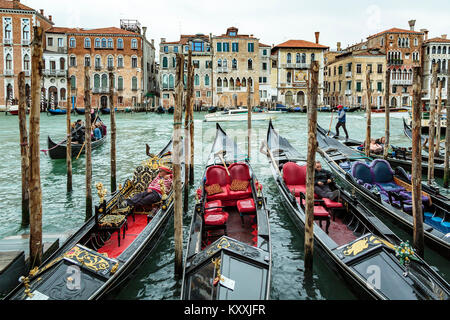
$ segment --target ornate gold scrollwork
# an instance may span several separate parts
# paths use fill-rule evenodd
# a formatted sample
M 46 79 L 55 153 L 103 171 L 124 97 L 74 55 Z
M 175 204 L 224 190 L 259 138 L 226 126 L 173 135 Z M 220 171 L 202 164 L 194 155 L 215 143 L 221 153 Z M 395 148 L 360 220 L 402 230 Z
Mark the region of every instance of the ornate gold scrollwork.
M 103 203 L 105 197 L 107 193 L 106 187 L 105 189 L 103 185 L 100 181 L 99 183 L 96 183 L 96 185 L 97 193 L 100 199 L 100 203 Z
M 99 271 L 108 269 L 110 265 L 104 258 L 99 255 L 94 255 L 85 250 L 79 248 L 76 246 L 73 248 L 64 255 L 65 257 L 77 260 L 79 262 L 87 268 L 97 272 Z
M 359 240 L 348 246 L 346 248 L 343 252 L 343 254 L 348 256 L 352 255 L 355 256 L 369 247 L 368 239 L 366 238 Z

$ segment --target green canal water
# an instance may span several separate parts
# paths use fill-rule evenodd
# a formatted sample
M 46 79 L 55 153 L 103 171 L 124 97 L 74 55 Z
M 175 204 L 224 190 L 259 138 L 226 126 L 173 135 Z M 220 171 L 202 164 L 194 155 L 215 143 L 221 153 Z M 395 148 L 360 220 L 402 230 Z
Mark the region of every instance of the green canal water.
M 268 123 L 262 121 L 253 122 L 252 149 L 252 165 L 263 186 L 271 213 L 270 221 L 273 255 L 272 284 L 271 299 L 357 299 L 345 282 L 337 276 L 317 254 L 314 260 L 314 275 L 312 280 L 306 280 L 303 273 L 304 235 L 298 231 L 283 207 L 266 158 L 259 153 L 259 148 L 266 135 Z M 67 233 L 78 229 L 84 222 L 85 183 L 84 170 L 85 160 L 84 156 L 73 162 L 73 180 L 74 192 L 66 194 L 66 171 L 65 160 L 52 160 L 41 152 L 41 181 L 43 193 L 43 232 L 47 234 Z M 153 153 L 159 151 L 171 137 L 173 116 L 150 113 L 117 114 L 117 174 L 119 183 L 131 178 L 135 167 L 145 160 L 145 143 L 149 144 Z M 30 230 L 20 228 L 21 216 L 21 186 L 18 118 L 0 114 L 0 140 L 1 144 L 0 161 L 0 238 L 26 233 Z M 174 277 L 174 249 L 173 228 L 171 224 L 163 239 L 131 280 L 115 298 L 120 299 L 179 299 L 181 282 Z M 195 166 L 196 184 L 189 194 L 192 201 L 215 135 L 215 124 L 202 122 L 205 113 L 195 113 L 195 133 L 196 139 Z M 301 152 L 307 152 L 307 123 L 306 114 L 278 114 L 274 127 Z M 48 116 L 42 112 L 41 117 L 40 148 L 46 150 L 48 134 L 56 141 L 63 139 L 65 130 L 65 116 Z M 102 182 L 108 187 L 110 183 L 109 139 L 106 144 L 93 151 L 93 183 Z M 365 119 L 363 113 L 347 114 L 347 124 L 349 133 L 352 138 L 363 140 L 365 133 Z M 242 152 L 246 152 L 247 131 L 245 122 L 235 123 L 224 123 L 223 127 L 231 137 L 236 137 Z M 392 115 L 391 124 L 392 143 L 401 146 L 410 146 L 411 142 L 402 132 L 402 115 Z M 426 260 L 437 269 L 446 280 L 450 282 L 450 267 L 448 261 L 426 247 Z M 384 115 L 374 115 L 372 129 L 373 137 L 381 137 L 384 133 Z M 379 217 L 403 239 L 411 241 L 411 236 L 384 217 Z M 318 123 L 327 129 L 330 124 L 330 113 L 319 113 Z M 184 217 L 184 241 L 186 245 L 191 220 L 189 211 Z M 109 126 L 109 116 L 102 116 L 102 120 Z M 72 114 L 73 121 L 81 117 Z

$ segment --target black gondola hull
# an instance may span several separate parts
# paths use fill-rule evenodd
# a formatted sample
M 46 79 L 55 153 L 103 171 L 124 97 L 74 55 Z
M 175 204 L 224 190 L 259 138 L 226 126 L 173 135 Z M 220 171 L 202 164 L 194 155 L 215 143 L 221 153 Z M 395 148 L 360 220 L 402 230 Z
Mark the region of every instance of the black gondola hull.
M 65 143 L 57 146 L 57 145 L 49 136 L 48 139 L 48 149 L 49 149 L 48 153 L 51 159 L 66 159 L 67 150 L 66 149 L 66 145 Z M 84 148 L 82 144 L 72 144 L 71 150 L 72 152 L 72 158 L 77 157 L 81 149 L 81 154 L 85 154 L 85 146 Z M 107 136 L 103 136 L 101 140 L 93 141 L 91 144 L 91 149 L 93 150 L 98 148 L 101 146 L 106 142 Z

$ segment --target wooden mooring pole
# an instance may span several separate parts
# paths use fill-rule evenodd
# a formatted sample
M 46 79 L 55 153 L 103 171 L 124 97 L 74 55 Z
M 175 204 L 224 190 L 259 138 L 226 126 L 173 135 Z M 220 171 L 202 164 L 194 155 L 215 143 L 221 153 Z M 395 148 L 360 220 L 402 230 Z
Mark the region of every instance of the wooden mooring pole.
M 20 72 L 18 77 L 19 95 L 19 107 L 18 111 L 19 121 L 20 139 L 21 161 L 22 194 L 22 220 L 21 224 L 23 228 L 29 226 L 30 221 L 29 196 L 29 156 L 28 135 L 26 123 L 26 111 L 27 105 L 26 101 L 25 78 L 25 72 Z
M 429 153 L 428 158 L 428 170 L 427 181 L 428 185 L 431 185 L 434 179 L 434 167 L 435 145 L 435 123 L 436 113 L 435 115 L 436 107 L 436 96 L 437 74 L 437 65 L 435 62 L 432 66 L 431 94 L 430 101 L 429 124 L 428 149 Z
M 90 90 L 90 86 L 89 67 L 85 66 L 85 81 L 84 85 L 85 89 L 85 95 L 84 99 L 85 107 L 85 144 L 86 170 L 85 174 L 86 192 L 86 222 L 92 215 L 92 170 L 91 147 L 91 109 Z
M 391 72 L 388 68 L 386 71 L 385 83 L 385 94 L 384 98 L 385 108 L 385 138 L 386 140 L 384 146 L 384 151 L 383 156 L 385 160 L 387 160 L 390 143 L 390 108 L 389 104 L 390 96 L 390 82 Z
M 191 78 L 190 83 L 192 84 L 190 90 L 189 94 L 191 98 L 190 104 L 189 105 L 190 125 L 189 129 L 190 139 L 190 152 L 189 173 L 189 184 L 192 185 L 194 184 L 194 158 L 195 154 L 194 152 L 195 148 L 194 125 L 194 85 L 193 87 L 194 81 L 194 67 L 192 64 L 191 69 Z M 211 84 L 212 82 L 212 78 L 211 78 Z
M 172 158 L 173 164 L 173 176 L 174 198 L 174 231 L 175 253 L 175 273 L 178 277 L 182 275 L 182 261 L 183 253 L 182 249 L 183 237 L 183 214 L 182 212 L 183 208 L 182 197 L 183 195 L 181 185 L 181 160 L 180 156 L 181 152 L 181 130 L 182 118 L 183 96 L 184 61 L 184 56 L 181 54 L 176 54 L 176 100 L 174 114 L 173 148 Z
M 114 94 L 114 75 L 111 71 L 109 74 L 109 81 L 110 91 L 109 93 L 110 107 L 111 137 L 111 189 L 111 193 L 115 192 L 117 188 L 116 169 L 116 122 L 115 117 Z
M 248 154 L 247 156 L 250 162 L 251 156 L 251 144 L 252 124 L 252 115 L 251 96 L 251 85 L 250 81 L 247 81 L 247 101 L 248 117 L 247 121 L 248 127 L 248 134 L 247 132 L 248 138 L 248 143 L 247 141 L 248 147 Z
M 450 148 L 450 118 L 449 120 L 450 112 L 450 68 L 448 68 L 447 79 L 447 86 L 446 113 L 446 128 L 445 145 L 445 149 L 444 172 L 444 182 L 443 186 L 446 188 L 450 187 L 449 186 L 450 172 L 449 168 Z
M 307 184 L 306 195 L 306 208 L 305 213 L 306 217 L 305 230 L 305 270 L 311 271 L 313 266 L 314 238 L 314 188 L 315 168 L 315 164 L 317 145 L 317 116 L 318 78 L 319 66 L 317 61 L 313 61 L 310 70 L 311 76 L 309 85 L 308 110 L 308 142 L 307 165 L 306 186 Z
M 371 70 L 370 71 L 368 66 L 366 69 L 366 88 L 367 96 L 366 117 L 366 131 L 365 148 L 365 153 L 366 157 L 370 157 L 370 153 L 371 131 L 371 97 L 372 93 L 371 84 L 370 74 Z
M 424 257 L 424 242 L 423 223 L 422 200 L 422 187 L 421 183 L 422 177 L 422 157 L 421 153 L 422 149 L 421 144 L 421 122 L 422 112 L 421 108 L 422 86 L 421 67 L 414 67 L 413 74 L 413 93 L 414 101 L 412 109 L 412 172 L 411 172 L 413 212 L 413 242 L 419 256 Z
M 40 176 L 40 152 L 39 148 L 40 126 L 40 104 L 41 84 L 43 64 L 43 29 L 40 27 L 34 27 L 34 34 L 32 56 L 32 74 L 31 87 L 32 101 L 30 115 L 30 139 L 29 154 L 30 158 L 29 165 L 30 180 L 29 184 L 30 200 L 30 268 L 40 265 L 42 257 L 42 194 Z
M 71 86 L 71 82 L 68 76 L 66 80 L 67 86 L 67 106 L 66 111 L 67 109 L 66 118 L 67 135 L 66 148 L 66 156 L 67 178 L 67 192 L 72 192 L 73 188 L 72 183 L 72 137 L 71 132 L 72 134 L 71 119 L 72 99 Z
M 190 169 L 190 157 L 189 150 L 190 152 L 189 130 L 190 126 L 188 121 L 192 121 L 190 117 L 192 115 L 190 114 L 191 100 L 194 98 L 191 94 L 191 88 L 193 87 L 193 83 L 191 80 L 191 75 L 193 71 L 191 67 L 192 63 L 192 51 L 193 50 L 189 49 L 187 67 L 187 80 L 186 87 L 185 110 L 184 133 L 184 153 L 185 157 L 184 176 L 184 182 L 185 180 L 184 189 L 184 206 L 184 212 L 187 212 L 188 208 L 189 185 L 190 177 L 189 179 Z M 183 71 L 183 80 L 184 78 L 184 69 Z
M 440 149 L 441 129 L 441 123 L 442 103 L 442 81 L 438 81 L 438 101 L 436 119 L 437 119 L 436 136 L 436 140 L 435 157 L 439 157 L 440 155 Z

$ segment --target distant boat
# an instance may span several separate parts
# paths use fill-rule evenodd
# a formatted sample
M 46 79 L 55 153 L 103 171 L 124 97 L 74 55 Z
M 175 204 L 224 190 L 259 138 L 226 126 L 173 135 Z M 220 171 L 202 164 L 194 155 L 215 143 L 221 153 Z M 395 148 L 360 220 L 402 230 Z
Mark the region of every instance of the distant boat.
M 66 111 L 68 110 L 57 108 L 53 109 L 49 109 L 46 111 L 52 115 L 64 115 L 68 112 Z
M 51 159 L 65 159 L 66 157 L 66 143 L 64 143 L 60 145 L 57 145 L 48 135 L 48 149 L 49 149 L 48 153 Z M 71 147 L 72 155 L 73 158 L 78 156 L 79 153 L 82 148 L 81 154 L 84 154 L 85 150 L 85 148 L 83 148 L 83 144 L 76 144 L 72 143 Z M 92 141 L 91 145 L 91 149 L 93 150 L 99 147 L 105 143 L 107 136 L 108 135 L 104 135 L 100 140 Z
M 84 115 L 85 113 L 85 109 L 83 108 L 74 108 L 76 113 L 80 115 Z
M 174 112 L 174 107 L 172 106 L 170 107 L 169 107 L 167 111 L 169 114 L 173 114 Z
M 207 122 L 217 122 L 240 121 L 248 121 L 248 113 L 247 108 L 241 108 L 222 112 L 218 112 L 211 114 L 206 115 L 204 121 Z M 259 112 L 255 113 L 252 113 L 252 121 L 260 121 L 272 119 L 275 119 L 276 117 L 273 112 Z
M 286 111 L 286 112 L 288 111 L 288 107 L 285 106 L 281 104 L 276 104 L 276 110 L 282 111 Z
M 215 113 L 217 111 L 217 107 L 213 107 L 213 106 L 209 108 L 208 111 L 210 113 Z
M 109 108 L 102 108 L 104 109 L 100 109 L 100 112 L 104 115 L 110 114 L 111 113 L 111 109 Z M 117 108 L 113 109 L 117 112 Z
M 159 106 L 156 110 L 155 112 L 159 114 L 164 114 L 166 112 L 164 108 L 161 106 Z

